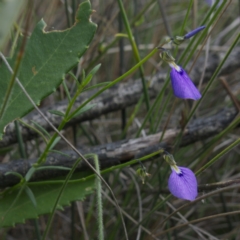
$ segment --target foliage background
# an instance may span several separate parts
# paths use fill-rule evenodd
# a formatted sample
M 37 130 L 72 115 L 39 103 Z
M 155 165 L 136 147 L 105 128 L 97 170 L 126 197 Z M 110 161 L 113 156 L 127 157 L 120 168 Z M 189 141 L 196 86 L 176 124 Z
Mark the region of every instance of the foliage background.
M 172 197 L 163 201 L 168 194 L 167 181 L 170 170 L 160 155 L 144 164 L 151 176 L 144 185 L 134 172 L 138 165 L 109 172 L 103 176 L 112 189 L 121 207 L 135 222 L 125 216 L 126 226 L 130 239 L 153 239 L 149 232 L 162 239 L 240 239 L 239 224 L 239 214 L 229 214 L 239 209 L 239 188 L 232 189 L 218 193 L 192 204 Z M 204 1 L 133 1 L 123 1 L 123 2 L 139 52 L 140 58 L 144 58 L 154 47 L 159 46 L 165 35 L 178 36 L 184 24 L 183 34 L 199 25 L 210 9 L 208 4 Z M 92 9 L 97 10 L 92 15 L 92 21 L 98 25 L 97 31 L 91 44 L 85 55 L 81 58 L 80 63 L 73 71 L 76 77 L 80 77 L 83 69 L 88 73 L 95 66 L 101 62 L 101 67 L 89 85 L 93 86 L 102 82 L 111 82 L 136 64 L 133 52 L 128 38 L 115 35 L 121 33 L 126 33 L 117 1 L 95 1 L 91 1 Z M 84 122 L 70 127 L 65 130 L 64 135 L 78 147 L 99 145 L 107 143 L 113 143 L 124 138 L 130 139 L 135 137 L 147 114 L 146 104 L 142 102 L 136 115 L 127 130 L 127 134 L 123 135 L 123 128 L 132 115 L 136 106 L 131 106 L 123 110 L 107 114 L 90 121 Z M 48 237 L 50 239 L 96 239 L 98 235 L 98 223 L 96 211 L 96 193 L 86 197 L 85 201 L 73 203 L 62 211 L 57 211 Z M 24 9 L 19 10 L 18 20 L 14 22 L 9 40 L 2 50 L 5 56 L 9 56 L 17 31 L 30 35 L 39 20 L 43 18 L 47 25 L 46 30 L 63 30 L 72 25 L 77 6 L 81 2 L 76 0 L 66 1 L 53 0 L 51 1 L 33 1 L 32 12 L 29 29 L 25 33 L 25 24 L 27 13 L 30 7 L 29 2 Z M 212 60 L 211 56 L 224 56 L 239 33 L 239 1 L 224 1 L 223 5 L 226 9 L 220 18 L 222 11 L 213 13 L 211 17 L 217 19 L 205 49 L 200 55 L 206 65 Z M 177 163 L 182 166 L 188 166 L 195 172 L 220 153 L 239 138 L 239 128 L 226 130 L 220 139 L 211 138 L 200 140 L 196 143 L 172 150 Z M 224 75 L 220 75 L 216 78 L 203 101 L 195 113 L 194 118 L 206 117 L 214 114 L 227 107 L 234 107 L 240 109 L 238 101 L 240 92 L 238 67 Z M 167 129 L 175 129 L 182 126 L 190 112 L 193 102 L 176 100 L 171 93 L 170 84 L 165 91 L 161 100 L 151 115 L 155 123 L 148 121 L 141 132 L 140 137 Z M 198 184 L 207 184 L 232 180 L 236 183 L 239 178 L 239 148 L 234 148 L 222 157 L 198 176 Z M 105 239 L 125 239 L 119 215 L 107 188 L 103 184 L 103 212 Z M 12 228 L 3 228 L 0 233 L 1 239 L 39 239 L 46 226 L 48 216 L 41 216 L 37 221 L 27 220 L 25 224 L 18 224 Z M 167 66 L 161 62 L 159 57 L 156 53 L 144 66 L 144 76 L 152 78 L 157 72 L 165 73 L 169 70 Z M 38 156 L 45 147 L 45 143 L 40 139 L 36 139 L 23 143 L 29 160 Z M 67 97 L 62 85 L 52 94 L 43 100 L 40 107 L 50 106 Z M 1 161 L 6 162 L 21 158 L 18 143 L 7 149 L 2 149 L 1 156 Z M 76 85 L 70 75 L 66 75 L 67 85 L 70 93 L 74 93 Z M 195 45 L 187 54 L 193 54 L 186 68 L 188 72 L 199 47 Z M 203 218 L 210 217 L 172 231 L 168 229 L 186 222 Z M 121 82 L 128 82 L 132 79 L 140 81 L 141 74 L 137 71 Z M 166 217 L 183 204 L 187 205 L 165 222 Z M 56 146 L 57 150 L 67 149 L 65 141 L 60 141 Z M 179 59 L 187 45 L 178 47 L 176 58 Z M 211 76 L 206 76 L 203 82 L 201 92 L 205 88 Z M 189 4 L 192 4 L 188 18 L 184 22 Z M 227 86 L 223 85 L 220 76 L 227 80 Z M 139 228 L 137 222 L 142 222 L 144 229 Z M 135 19 L 147 5 L 147 7 L 137 20 Z M 204 195 L 207 191 L 199 191 L 199 196 Z M 150 106 L 155 103 L 156 99 L 151 99 Z M 232 100 L 230 95 L 235 96 L 235 104 Z M 108 51 L 104 52 L 105 46 L 109 46 Z M 239 51 L 239 45 L 233 50 Z M 216 214 L 220 216 L 210 218 Z

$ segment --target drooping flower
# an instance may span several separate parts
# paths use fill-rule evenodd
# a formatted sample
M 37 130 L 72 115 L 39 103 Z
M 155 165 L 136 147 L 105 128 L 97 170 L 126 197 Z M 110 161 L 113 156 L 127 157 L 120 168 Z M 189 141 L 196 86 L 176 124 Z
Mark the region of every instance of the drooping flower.
M 184 36 L 184 39 L 188 39 L 195 35 L 196 34 L 201 31 L 205 28 L 205 26 L 201 26 L 191 31 Z
M 178 167 L 176 165 L 172 166 L 171 165 L 172 172 L 170 176 L 168 181 L 168 185 L 169 189 L 172 194 L 173 195 L 178 198 L 192 201 L 196 198 L 198 194 L 197 187 L 197 181 L 194 173 L 188 168 L 182 167 Z
M 183 68 L 182 68 L 175 63 L 175 60 L 172 56 L 169 51 L 163 48 L 158 48 L 161 50 L 160 57 L 166 62 L 167 62 L 172 69 L 170 73 L 170 75 L 173 91 L 175 96 L 179 98 L 186 99 L 190 99 L 197 100 L 201 98 L 201 95 L 199 91 L 195 86 Z
M 193 200 L 197 197 L 198 193 L 197 188 L 197 180 L 194 173 L 188 168 L 184 167 L 179 167 L 177 166 L 175 161 L 173 155 L 172 155 L 165 151 L 164 155 L 163 156 L 166 161 L 170 166 L 172 170 L 172 172 L 169 178 L 168 182 L 168 186 L 170 191 L 174 196 L 178 198 L 192 201 Z
M 150 176 L 152 175 L 146 172 L 146 168 L 142 165 L 141 164 L 141 168 L 137 169 L 136 174 L 141 178 L 143 185 L 145 182 L 145 178 Z
M 169 64 L 172 69 L 170 73 L 171 82 L 174 94 L 176 97 L 184 99 L 190 99 L 197 100 L 201 98 L 201 95 L 199 91 L 195 86 L 188 75 L 185 71 L 184 69 L 172 62 L 173 63 L 169 63 Z

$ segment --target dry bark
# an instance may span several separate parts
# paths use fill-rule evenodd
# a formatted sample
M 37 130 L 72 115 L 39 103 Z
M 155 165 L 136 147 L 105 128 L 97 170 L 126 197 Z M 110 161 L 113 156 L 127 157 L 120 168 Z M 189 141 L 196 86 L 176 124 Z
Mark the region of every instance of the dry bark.
M 126 83 L 122 83 L 106 91 L 94 100 L 91 102 L 97 104 L 92 109 L 72 119 L 66 126 L 85 121 L 95 119 L 101 115 L 104 114 L 122 109 L 137 103 L 143 92 L 141 81 L 136 80 Z M 240 67 L 240 49 L 233 51 L 227 60 L 221 71 L 221 75 L 227 74 L 232 72 Z M 220 52 L 219 53 L 211 54 L 209 56 L 207 67 L 205 73 L 204 81 L 209 80 L 226 53 Z M 58 116 L 47 112 L 50 110 L 57 110 L 63 112 L 65 112 L 67 105 L 67 101 L 60 101 L 56 105 L 43 108 L 42 111 L 55 126 L 58 127 L 62 119 Z M 166 73 L 157 73 L 151 80 L 151 84 L 148 89 L 150 98 L 155 98 L 161 89 L 166 78 Z M 14 125 L 11 123 L 7 128 L 4 136 L 0 143 L 0 147 L 5 147 L 17 142 L 17 138 Z M 33 111 L 23 119 L 26 123 L 31 124 L 31 120 L 36 122 L 48 131 L 52 130 L 48 124 L 42 119 L 36 111 Z M 190 75 L 193 81 L 198 82 L 203 70 L 204 62 L 204 57 L 200 57 L 196 63 L 195 66 Z M 22 134 L 24 141 L 29 140 L 36 136 L 36 133 L 30 129 L 25 127 L 21 127 Z M 96 90 L 84 93 L 77 99 L 75 107 L 77 107 L 96 92 Z
M 130 139 L 88 148 L 89 149 L 78 149 L 83 154 L 90 153 L 94 153 L 98 155 L 100 163 L 102 169 L 126 162 L 154 152 L 160 148 L 164 148 L 170 151 L 173 143 L 179 133 L 179 129 L 171 129 L 166 131 L 165 135 L 162 142 L 158 143 L 162 132 L 137 139 Z M 184 132 L 181 140 L 180 147 L 196 142 L 200 140 L 205 140 L 217 134 L 227 127 L 237 115 L 237 111 L 233 108 L 226 108 L 220 112 L 209 117 L 199 118 L 192 121 L 190 123 Z M 10 171 L 19 173 L 24 176 L 32 165 L 37 159 L 28 160 L 18 159 L 4 164 L 0 164 L 0 188 L 11 186 L 17 183 L 19 179 L 12 175 L 5 176 L 5 173 Z M 69 155 L 69 157 L 59 154 L 49 154 L 46 161 L 46 166 L 60 166 L 71 167 L 78 157 L 78 155 L 74 151 L 64 151 L 64 153 Z M 32 180 L 40 180 L 49 179 L 61 175 L 66 174 L 66 171 L 62 172 L 58 170 L 43 170 L 36 173 Z M 86 165 L 82 160 L 77 169 L 79 171 L 83 171 L 87 169 Z

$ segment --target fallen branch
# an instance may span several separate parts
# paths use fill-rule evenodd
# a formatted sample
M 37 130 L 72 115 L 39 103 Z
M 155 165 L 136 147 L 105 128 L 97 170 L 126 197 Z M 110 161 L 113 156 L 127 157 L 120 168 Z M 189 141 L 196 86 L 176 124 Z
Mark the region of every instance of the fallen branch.
M 97 154 L 99 159 L 100 163 L 102 169 L 130 161 L 130 160 L 144 156 L 154 152 L 161 148 L 167 149 L 168 150 L 172 148 L 172 144 L 180 131 L 176 129 L 171 129 L 166 131 L 163 139 L 161 143 L 159 142 L 162 132 L 137 139 L 129 139 L 93 147 L 86 149 L 78 149 L 82 154 L 93 153 Z M 210 117 L 205 117 L 193 120 L 188 126 L 184 132 L 180 147 L 188 145 L 201 140 L 205 140 L 215 135 L 223 130 L 230 124 L 237 114 L 237 111 L 233 108 L 227 108 Z M 16 172 L 24 176 L 32 165 L 37 159 L 28 160 L 18 159 L 4 164 L 0 164 L 0 187 L 2 188 L 12 186 L 19 182 L 18 178 L 12 175 L 5 176 L 5 173 L 10 172 Z M 70 150 L 63 152 L 69 156 L 69 157 L 59 154 L 49 154 L 46 161 L 46 166 L 60 166 L 71 167 L 78 157 L 76 153 Z M 58 170 L 44 170 L 36 172 L 32 180 L 44 180 L 61 175 L 67 174 L 66 173 Z M 76 170 L 81 171 L 85 171 L 87 167 L 83 160 Z
M 104 114 L 126 108 L 137 103 L 143 92 L 141 81 L 135 80 L 137 81 L 131 81 L 127 83 L 122 83 L 107 90 L 94 100 L 91 102 L 97 104 L 92 109 L 76 117 L 69 122 L 65 127 L 84 121 L 95 119 Z M 61 117 L 49 113 L 49 110 L 55 110 L 65 112 L 67 105 L 67 101 L 61 101 L 55 105 L 41 109 L 45 116 L 53 123 L 55 127 L 58 127 L 62 119 Z M 151 99 L 155 98 L 161 89 L 166 78 L 166 73 L 159 73 L 147 81 L 151 81 L 148 91 Z M 230 55 L 222 69 L 221 74 L 222 75 L 230 73 L 240 67 L 240 50 L 238 49 Z M 219 53 L 214 54 L 210 54 L 208 63 L 205 74 L 204 81 L 210 80 L 210 78 L 225 54 Z M 7 126 L 3 140 L 0 141 L 0 148 L 5 147 L 17 142 L 17 138 L 13 122 Z M 22 120 L 31 125 L 31 120 L 35 121 L 41 126 L 48 131 L 52 130 L 48 124 L 44 121 L 36 111 L 33 111 Z M 199 58 L 194 69 L 192 71 L 190 75 L 194 82 L 198 81 L 204 66 L 204 58 Z M 22 136 L 25 141 L 36 137 L 36 132 L 26 127 L 21 127 Z M 78 106 L 95 93 L 97 90 L 85 92 L 77 99 L 75 106 Z

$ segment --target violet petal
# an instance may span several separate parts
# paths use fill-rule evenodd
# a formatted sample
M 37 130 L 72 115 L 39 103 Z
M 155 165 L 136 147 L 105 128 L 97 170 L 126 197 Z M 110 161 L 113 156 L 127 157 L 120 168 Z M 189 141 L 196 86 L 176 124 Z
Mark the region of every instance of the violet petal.
M 183 167 L 177 167 L 180 169 L 181 173 L 177 173 L 176 171 L 172 170 L 172 172 L 169 178 L 168 182 L 168 186 L 170 191 L 174 196 L 178 198 L 192 201 L 196 198 L 198 194 L 197 187 L 197 181 L 195 175 L 190 169 Z
M 189 39 L 190 38 L 205 28 L 205 26 L 201 26 L 191 31 L 184 36 L 184 39 Z
M 188 75 L 187 74 L 182 68 L 178 66 L 179 70 L 176 70 L 176 68 L 172 67 L 170 74 L 171 81 L 174 94 L 176 97 L 184 99 L 190 99 L 197 100 L 201 98 L 201 95 L 199 91 L 195 86 Z

